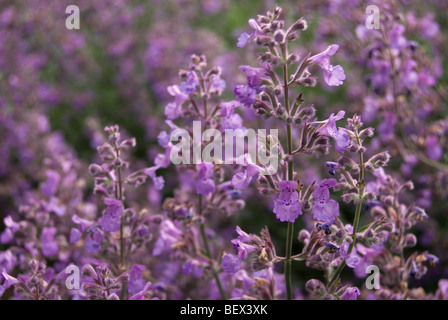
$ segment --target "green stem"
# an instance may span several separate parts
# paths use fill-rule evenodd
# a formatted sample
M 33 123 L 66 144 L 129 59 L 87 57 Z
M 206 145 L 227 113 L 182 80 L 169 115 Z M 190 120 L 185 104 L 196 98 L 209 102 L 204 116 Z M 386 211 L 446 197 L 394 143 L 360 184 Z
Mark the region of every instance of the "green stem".
M 347 251 L 347 255 L 350 254 L 354 247 L 356 242 L 356 236 L 359 225 L 360 218 L 363 201 L 362 200 L 364 193 L 365 184 L 364 181 L 364 161 L 363 154 L 364 153 L 360 152 L 359 157 L 359 164 L 360 168 L 359 179 L 359 187 L 358 191 L 359 201 L 356 207 L 353 225 L 352 242 L 349 247 Z M 339 276 L 346 264 L 344 259 L 329 279 L 328 287 L 330 287 L 333 283 Z M 355 130 L 355 133 L 358 144 L 362 147 L 362 143 L 359 137 L 357 130 Z
M 119 270 L 120 272 L 124 271 L 124 253 L 125 249 L 124 238 L 124 227 L 123 214 L 120 218 L 120 231 L 119 229 L 120 237 L 120 255 Z M 117 198 L 122 202 L 123 202 L 122 179 L 122 175 L 120 166 L 116 169 L 117 173 L 117 187 L 118 191 Z M 123 282 L 121 294 L 121 298 L 123 301 L 126 297 L 127 287 L 125 282 Z M 114 142 L 114 147 L 117 159 L 120 157 L 120 152 L 116 142 Z
M 286 259 L 284 267 L 285 278 L 286 288 L 286 296 L 287 300 L 292 300 L 293 297 L 292 292 L 292 283 L 291 279 L 292 261 L 291 257 L 292 255 L 292 250 L 294 227 L 294 223 L 289 221 L 287 227 L 286 250 Z M 288 85 L 288 68 L 286 62 L 283 68 L 283 80 L 284 88 L 285 106 L 288 116 L 290 116 L 289 94 Z M 291 125 L 287 123 L 287 141 L 288 155 L 292 154 L 292 138 Z M 294 165 L 292 157 L 288 162 L 288 180 L 293 180 L 293 175 Z M 282 51 L 284 59 L 287 60 L 287 48 L 286 44 L 282 46 Z
M 214 266 L 210 248 L 206 234 L 205 229 L 205 223 L 200 224 L 200 230 L 202 239 L 204 243 L 206 254 L 209 259 L 211 269 L 221 295 L 222 299 L 227 300 L 227 296 L 223 288 L 222 284 L 216 271 Z M 198 212 L 200 217 L 201 216 L 203 215 L 202 206 L 203 208 L 203 200 L 202 195 L 199 195 Z

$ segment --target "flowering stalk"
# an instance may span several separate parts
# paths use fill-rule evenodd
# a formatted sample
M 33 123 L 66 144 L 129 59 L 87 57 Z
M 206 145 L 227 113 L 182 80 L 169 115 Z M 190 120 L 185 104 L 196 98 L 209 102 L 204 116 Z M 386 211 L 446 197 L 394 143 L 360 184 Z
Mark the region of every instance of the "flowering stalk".
M 208 241 L 208 240 L 205 229 L 205 223 L 200 224 L 200 230 L 202 239 L 204 243 L 205 249 L 206 254 L 209 260 L 210 266 L 212 268 L 212 272 L 221 295 L 222 299 L 226 300 L 227 296 L 224 290 L 213 262 L 212 255 Z M 198 213 L 200 217 L 203 217 L 203 198 L 202 194 L 198 194 Z
M 363 202 L 364 192 L 365 187 L 364 176 L 364 159 L 363 152 L 359 152 L 359 168 L 358 197 L 359 201 L 356 206 L 353 224 L 352 241 L 347 251 L 347 255 L 350 255 L 356 243 L 356 236 L 359 226 L 359 224 Z M 328 282 L 327 287 L 331 287 L 333 283 L 339 276 L 342 271 L 346 265 L 345 258 L 340 264 L 337 269 L 333 272 Z M 363 148 L 362 143 L 359 137 L 358 129 L 355 127 L 354 134 L 360 148 Z
M 287 226 L 286 249 L 286 259 L 284 268 L 286 289 L 286 296 L 288 300 L 292 300 L 292 285 L 291 280 L 292 262 L 291 258 L 292 252 L 292 247 L 294 228 L 294 222 L 288 222 Z M 291 156 L 292 152 L 292 140 L 291 123 L 286 123 L 287 131 L 287 146 L 289 159 L 288 164 L 288 180 L 293 180 L 294 164 L 293 157 Z M 285 106 L 288 117 L 290 116 L 289 91 L 288 74 L 288 67 L 286 62 L 283 67 L 283 81 Z M 286 43 L 282 45 L 282 52 L 284 61 L 288 61 L 288 50 L 287 45 L 288 43 L 286 39 Z

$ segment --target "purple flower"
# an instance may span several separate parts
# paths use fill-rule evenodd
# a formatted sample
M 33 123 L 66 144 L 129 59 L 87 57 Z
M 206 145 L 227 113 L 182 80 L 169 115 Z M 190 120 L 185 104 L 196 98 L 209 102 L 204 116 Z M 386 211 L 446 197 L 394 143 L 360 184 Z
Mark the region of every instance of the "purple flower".
M 80 231 L 76 228 L 72 228 L 70 232 L 70 237 L 69 242 L 72 244 L 78 242 L 80 239 L 80 235 L 81 235 Z
M 329 86 L 338 86 L 343 84 L 343 80 L 347 79 L 346 78 L 344 71 L 344 69 L 339 65 L 338 65 L 334 67 L 330 64 L 329 68 L 324 70 L 324 78 L 326 82 Z
M 143 279 L 142 278 L 142 274 L 145 269 L 146 269 L 144 265 L 134 264 L 129 271 L 128 292 L 129 294 L 133 295 L 143 290 L 147 282 Z
M 162 220 L 160 227 L 160 231 L 159 236 L 154 246 L 153 253 L 151 253 L 155 256 L 161 255 L 163 252 L 171 250 L 173 244 L 177 243 L 182 235 L 182 231 L 169 219 Z
M 94 228 L 89 232 L 85 245 L 85 247 L 88 252 L 93 254 L 99 252 L 101 248 L 101 244 L 104 240 L 104 235 L 102 231 L 98 228 Z
M 146 283 L 142 290 L 139 292 L 135 294 L 130 297 L 129 296 L 129 300 L 146 300 L 146 295 L 150 288 L 152 284 L 150 283 L 152 282 L 146 282 Z M 158 298 L 153 298 L 150 300 L 155 300 Z
M 168 103 L 165 107 L 164 114 L 166 118 L 170 120 L 174 120 L 178 118 L 181 114 L 181 105 L 177 105 L 176 103 L 172 102 L 170 103 Z
M 336 219 L 339 215 L 339 204 L 334 200 L 330 198 L 329 188 L 335 187 L 337 180 L 335 179 L 327 179 L 320 182 L 319 186 L 313 191 L 313 196 L 315 200 L 313 208 L 313 217 L 317 220 L 325 222 L 332 224 Z
M 411 59 L 407 59 L 403 64 L 401 67 L 402 76 L 401 77 L 401 81 L 403 85 L 410 88 L 411 87 L 417 84 L 419 79 L 419 74 L 414 70 L 417 66 L 417 64 L 415 60 Z
M 182 266 L 182 273 L 185 274 L 192 274 L 195 278 L 199 278 L 202 277 L 203 273 L 203 264 L 199 261 L 195 259 L 188 259 L 186 263 Z
M 2 270 L 2 271 L 0 274 L 0 298 L 4 293 L 5 291 L 13 285 L 19 282 L 17 279 L 9 275 L 6 271 Z
M 253 33 L 250 35 L 245 32 L 238 37 L 238 39 L 237 46 L 241 48 L 245 47 L 247 43 L 252 37 Z
M 257 250 L 257 247 L 245 243 L 238 239 L 235 239 L 231 241 L 233 245 L 234 250 L 237 251 L 237 255 L 238 259 L 243 260 L 245 260 L 246 259 L 248 254 Z
M 253 19 L 250 19 L 248 22 L 249 24 L 254 30 L 250 35 L 245 32 L 239 36 L 237 44 L 237 46 L 241 48 L 245 47 L 248 41 L 258 35 L 263 35 L 264 33 L 261 29 L 257 22 Z
M 40 186 L 42 193 L 49 197 L 53 196 L 56 192 L 61 178 L 59 173 L 57 171 L 51 170 L 47 170 L 46 172 L 47 180 L 43 183 Z
M 123 212 L 123 205 L 121 201 L 109 198 L 105 198 L 104 201 L 107 206 L 105 214 L 100 218 L 99 222 L 102 229 L 109 232 L 114 232 L 119 231 L 120 227 L 120 222 L 121 224 L 120 217 Z
M 342 258 L 346 261 L 347 266 L 348 266 L 353 269 L 354 269 L 361 263 L 362 259 L 357 253 L 357 251 L 355 247 L 353 247 L 351 252 L 348 255 L 348 250 L 350 245 L 351 244 L 345 241 L 342 245 L 340 249 L 340 254 Z
M 339 50 L 339 46 L 335 44 L 329 46 L 326 50 L 307 59 L 312 63 L 318 63 L 320 67 L 324 70 L 324 78 L 326 82 L 329 86 L 338 86 L 342 84 L 345 79 L 345 74 L 343 68 L 339 65 L 335 66 L 335 67 L 330 64 L 330 56 L 332 56 Z
M 225 272 L 232 275 L 236 273 L 241 267 L 241 260 L 233 254 L 226 254 L 222 259 L 222 267 Z
M 163 177 L 161 176 L 156 176 L 156 170 L 157 170 L 161 167 L 159 162 L 155 161 L 158 164 L 154 166 L 141 170 L 153 180 L 154 186 L 156 190 L 162 190 L 164 187 L 165 181 Z M 168 151 L 171 149 L 167 149 Z M 159 160 L 161 160 L 160 157 Z M 168 159 L 169 161 L 169 156 Z
M 182 105 L 185 101 L 189 99 L 189 96 L 183 92 L 181 90 L 178 85 L 172 85 L 174 86 L 169 86 L 167 89 L 170 95 L 174 97 L 174 102 L 169 103 L 165 107 L 164 113 L 168 120 L 174 120 L 178 118 L 181 114 L 182 108 L 181 110 Z
M 441 146 L 440 145 L 436 136 L 431 136 L 426 137 L 426 147 L 429 158 L 433 160 L 437 161 L 441 159 L 443 155 L 443 151 Z
M 290 222 L 294 222 L 298 216 L 302 214 L 301 206 L 298 200 L 298 194 L 296 190 L 298 186 L 297 181 L 290 181 L 286 180 L 278 182 L 278 187 L 280 188 L 280 192 L 279 196 L 274 205 L 273 211 L 278 219 L 283 222 L 287 221 Z
M 219 76 L 215 76 L 212 80 L 211 89 L 210 87 L 210 92 L 215 93 L 219 95 L 221 95 L 225 89 L 226 88 L 226 84 L 225 80 L 221 79 L 221 77 Z
M 196 190 L 198 194 L 202 194 L 204 195 L 212 193 L 216 192 L 215 191 L 215 183 L 213 179 L 212 179 L 214 166 L 213 164 L 205 163 L 204 162 L 198 165 L 198 179 L 196 183 Z
M 57 229 L 53 227 L 49 228 L 44 228 L 42 229 L 41 240 L 41 245 L 42 253 L 45 257 L 57 255 L 59 250 L 58 244 L 55 240 L 54 237 L 57 231 Z
M 238 190 L 242 190 L 247 189 L 250 183 L 257 178 L 260 171 L 260 168 L 257 166 L 252 164 L 248 164 L 246 168 L 243 172 L 236 173 L 232 178 L 231 182 L 233 187 Z
M 170 142 L 170 138 L 169 134 L 165 131 L 161 131 L 157 137 L 159 145 L 164 148 L 166 148 Z
M 55 197 L 51 197 L 49 201 L 46 204 L 46 208 L 48 212 L 52 212 L 59 216 L 61 216 L 65 215 L 66 211 L 66 207 L 65 206 L 59 199 Z
M 195 92 L 196 88 L 199 84 L 199 81 L 197 76 L 195 72 L 191 71 L 187 73 L 187 81 L 181 83 L 179 87 L 180 91 L 185 94 L 187 95 L 191 94 Z
M 18 261 L 17 260 L 16 256 L 10 251 L 12 250 L 8 250 L 0 252 L 0 268 L 4 268 L 7 273 L 11 272 L 15 266 L 16 266 Z
M 237 239 L 242 242 L 249 242 L 253 241 L 253 237 L 245 232 L 238 226 L 236 226 L 236 231 L 238 235 L 239 235 Z
M 3 219 L 6 228 L 5 229 L 0 236 L 0 243 L 1 243 L 5 244 L 10 242 L 13 238 L 14 234 L 19 228 L 19 224 L 13 221 L 14 220 L 10 217 L 12 216 L 8 216 Z
M 357 298 L 360 294 L 360 292 L 358 288 L 354 287 L 348 287 L 342 295 L 342 300 L 357 300 Z
M 236 95 L 236 100 L 246 107 L 250 107 L 254 104 L 256 100 L 256 96 L 260 91 L 257 90 L 257 88 L 252 87 L 248 85 L 237 85 L 234 90 L 234 94 Z
M 398 49 L 398 50 L 403 48 L 407 45 L 407 41 L 403 34 L 405 30 L 404 26 L 400 24 L 397 24 L 393 26 L 393 28 L 389 31 L 390 47 L 394 49 Z
M 233 101 L 221 103 L 221 114 L 222 118 L 221 125 L 223 130 L 229 129 L 233 129 L 234 130 L 242 127 L 243 123 L 243 120 L 240 115 L 234 113 L 234 108 L 238 106 L 239 104 L 238 102 L 233 100 Z
M 248 81 L 249 86 L 253 87 L 257 87 L 261 85 L 261 77 L 266 74 L 266 70 L 262 68 L 256 68 L 246 65 L 242 66 L 238 68 L 245 73 Z
M 336 151 L 342 154 L 349 145 L 350 143 L 350 137 L 347 131 L 341 128 L 338 129 L 335 122 L 345 117 L 345 111 L 339 111 L 335 117 L 333 112 L 329 118 L 317 131 L 318 133 L 329 136 L 333 138 L 335 142 L 335 147 Z

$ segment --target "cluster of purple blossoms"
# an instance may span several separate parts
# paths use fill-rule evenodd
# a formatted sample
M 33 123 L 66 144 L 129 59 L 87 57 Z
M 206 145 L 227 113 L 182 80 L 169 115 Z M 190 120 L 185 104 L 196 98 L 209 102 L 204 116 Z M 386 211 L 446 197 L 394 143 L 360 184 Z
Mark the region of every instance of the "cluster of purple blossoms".
M 220 14 L 220 9 L 231 5 L 218 0 L 204 1 L 196 9 L 187 8 L 182 1 L 172 0 L 153 8 L 154 26 L 149 29 L 140 25 L 153 3 L 134 6 L 119 0 L 113 9 L 109 0 L 92 3 L 81 1 L 83 21 L 104 33 L 104 38 L 79 32 L 61 32 L 50 23 L 46 37 L 29 37 L 33 25 L 46 25 L 41 16 L 8 4 L 0 10 L 0 36 L 6 44 L 0 47 L 0 135 L 0 163 L 2 222 L 0 226 L 0 299 L 63 299 L 126 300 L 173 299 L 314 299 L 337 300 L 378 299 L 448 299 L 448 288 L 443 251 L 434 242 L 445 240 L 439 223 L 448 185 L 446 149 L 448 121 L 442 107 L 447 93 L 443 86 L 442 60 L 445 43 L 436 16 L 402 9 L 395 1 L 373 1 L 381 10 L 380 29 L 366 29 L 364 9 L 356 0 L 328 1 L 277 8 L 248 21 L 251 30 L 235 37 L 235 48 L 223 55 L 224 44 L 212 31 L 188 28 L 192 21 Z M 87 162 L 70 147 L 72 141 L 56 130 L 64 125 L 55 121 L 60 105 L 68 104 L 76 110 L 90 114 L 89 104 L 103 104 L 95 78 L 104 78 L 115 87 L 103 95 L 129 105 L 113 116 L 98 106 L 100 122 L 121 119 L 119 125 L 107 126 L 103 132 L 99 121 L 89 114 L 76 134 L 88 137 L 97 154 Z M 197 151 L 210 150 L 219 135 L 224 141 L 232 131 L 243 142 L 252 127 L 264 128 L 256 133 L 258 153 L 278 154 L 278 170 L 266 175 L 266 164 L 246 153 L 252 146 L 250 141 L 227 158 L 215 161 L 197 160 Z M 305 15 L 321 14 L 315 38 L 311 43 L 303 33 L 311 29 L 303 17 L 288 25 L 283 18 L 296 15 L 296 10 Z M 62 65 L 60 76 L 46 66 L 50 58 L 59 59 L 58 52 L 51 49 L 35 52 L 41 47 L 56 48 L 59 44 L 70 62 Z M 381 287 L 370 290 L 364 285 L 370 266 L 378 266 Z M 66 281 L 68 268 L 80 269 L 80 286 L 70 289 Z M 434 294 L 423 288 L 426 282 L 439 279 Z M 151 103 L 163 105 L 161 116 L 145 107 Z M 63 85 L 68 74 L 75 76 L 75 86 Z M 212 139 L 202 134 L 209 129 L 217 134 Z M 69 112 L 64 120 L 78 119 L 76 113 Z M 172 155 L 182 156 L 182 163 L 174 163 Z M 202 139 L 195 140 L 198 122 Z M 29 8 L 44 8 L 33 0 Z M 57 3 L 49 11 L 65 9 Z M 186 141 L 193 142 L 186 148 L 178 149 Z M 10 63 L 16 54 L 20 64 Z M 143 128 L 145 137 L 135 135 Z M 187 66 L 175 75 L 179 65 Z M 30 23 L 21 24 L 29 14 Z M 313 280 L 306 274 L 312 268 Z

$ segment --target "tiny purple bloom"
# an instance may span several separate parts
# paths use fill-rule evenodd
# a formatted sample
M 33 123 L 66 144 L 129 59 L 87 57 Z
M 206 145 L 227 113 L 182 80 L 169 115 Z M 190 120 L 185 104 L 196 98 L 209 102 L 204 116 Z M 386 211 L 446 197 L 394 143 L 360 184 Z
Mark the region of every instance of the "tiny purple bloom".
M 142 274 L 145 269 L 147 269 L 142 265 L 136 264 L 131 267 L 131 268 L 129 272 L 129 276 L 128 289 L 129 294 L 133 295 L 143 290 L 147 282 L 143 279 L 142 278 Z
M 342 295 L 342 300 L 357 300 L 357 298 L 360 294 L 360 292 L 358 288 L 354 287 L 350 287 L 345 290 L 345 291 Z
M 49 228 L 44 228 L 42 229 L 41 242 L 42 254 L 47 257 L 56 255 L 58 254 L 59 248 L 58 244 L 55 240 L 54 237 L 57 231 L 57 229 L 53 227 Z
M 335 186 L 337 182 L 336 179 L 327 179 L 320 182 L 318 187 L 314 189 L 313 196 L 315 200 L 313 208 L 313 217 L 317 220 L 330 223 L 331 225 L 339 215 L 339 204 L 334 200 L 330 199 L 329 189 Z
M 298 216 L 302 214 L 301 206 L 298 200 L 298 194 L 296 190 L 299 184 L 295 181 L 291 181 L 285 180 L 278 183 L 280 189 L 280 193 L 278 198 L 275 203 L 273 211 L 278 219 L 283 222 L 287 221 L 290 222 L 294 222 Z
M 335 122 L 341 119 L 345 116 L 345 111 L 339 111 L 336 117 L 333 112 L 329 118 L 317 131 L 318 133 L 329 136 L 333 138 L 335 142 L 335 150 L 342 154 L 349 145 L 350 143 L 350 137 L 347 131 L 341 128 L 338 129 Z
M 229 274 L 233 275 L 234 274 L 241 268 L 241 260 L 236 257 L 235 255 L 231 254 L 226 254 L 222 259 L 222 266 L 223 270 Z
M 213 179 L 210 178 L 213 176 L 213 170 L 214 166 L 213 164 L 205 163 L 203 162 L 198 165 L 198 180 L 196 183 L 196 190 L 198 194 L 202 194 L 204 195 L 212 193 L 216 192 L 215 191 L 215 183 Z
M 266 74 L 266 70 L 262 68 L 256 68 L 246 65 L 242 66 L 238 68 L 245 73 L 248 81 L 249 86 L 253 87 L 257 87 L 261 85 L 261 77 Z
M 70 233 L 70 237 L 69 242 L 72 244 L 78 242 L 80 239 L 80 235 L 81 235 L 80 231 L 76 228 L 72 228 Z

